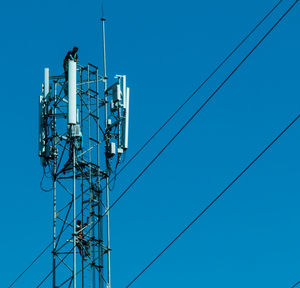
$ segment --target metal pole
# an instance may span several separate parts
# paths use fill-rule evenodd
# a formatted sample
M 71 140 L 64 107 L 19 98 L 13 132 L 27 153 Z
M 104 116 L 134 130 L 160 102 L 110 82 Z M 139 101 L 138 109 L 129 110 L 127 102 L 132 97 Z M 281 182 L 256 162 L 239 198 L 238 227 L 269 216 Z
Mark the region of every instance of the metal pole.
M 82 87 L 83 78 L 82 73 L 82 67 L 80 70 L 80 125 L 82 133 L 83 133 L 83 112 Z M 84 219 L 83 215 L 84 209 L 83 204 L 84 206 L 84 191 L 83 176 L 81 172 L 81 220 L 82 222 L 80 223 L 84 223 Z M 82 288 L 84 287 L 84 261 L 82 256 L 81 259 L 81 271 L 82 269 L 81 278 L 81 282 Z M 83 156 L 81 156 L 81 161 L 83 160 Z
M 106 174 L 107 172 L 106 179 L 106 203 L 107 235 L 107 248 L 106 246 L 107 252 L 106 250 L 107 258 L 107 288 L 111 288 L 111 278 L 110 257 L 110 216 L 108 211 L 110 203 L 109 202 L 109 172 L 108 161 L 106 158 Z M 106 62 L 106 58 L 105 25 L 105 20 L 107 20 L 103 17 L 101 18 L 102 24 L 103 48 L 103 56 L 104 80 L 104 84 L 105 114 L 105 131 L 107 132 L 108 125 L 107 100 L 107 96 L 106 92 L 107 88 L 107 79 Z M 105 137 L 106 147 L 107 149 L 109 142 L 109 140 L 106 133 Z
M 111 278 L 110 261 L 110 224 L 110 216 L 108 211 L 107 213 L 107 287 L 110 288 L 111 286 Z M 108 210 L 109 208 L 109 177 L 106 177 L 106 209 Z
M 72 143 L 73 147 L 73 288 L 76 288 L 76 273 L 77 275 L 76 268 L 76 241 L 77 237 L 76 232 L 76 171 L 75 167 L 76 163 L 76 155 L 75 144 L 74 142 Z
M 92 167 L 91 165 L 92 161 L 91 132 L 91 101 L 90 80 L 90 65 L 88 65 L 87 68 L 87 78 L 88 90 L 87 88 L 88 94 L 88 128 L 89 142 L 88 140 L 89 146 L 89 187 L 90 193 L 89 198 L 90 214 L 91 222 L 92 224 L 94 220 L 93 213 L 94 196 L 92 184 Z M 91 250 L 90 273 L 90 287 L 94 287 L 93 281 L 94 277 L 94 250 L 93 241 L 94 240 L 90 241 Z M 94 233 L 94 228 L 92 228 L 90 232 L 90 239 L 93 239 Z
M 53 122 L 54 128 L 53 126 L 54 134 L 54 151 L 53 172 L 53 253 L 53 282 L 53 288 L 56 288 L 56 183 L 57 163 L 57 159 L 56 134 L 56 107 L 55 105 L 54 112 Z M 57 84 L 55 81 L 54 94 L 54 101 L 56 104 L 57 90 Z
M 53 185 L 53 253 L 53 288 L 56 288 L 56 169 L 57 161 L 56 156 L 54 156 L 53 171 L 54 176 Z M 56 142 L 54 145 L 54 149 L 56 152 Z
M 99 267 L 99 273 L 98 282 L 99 288 L 101 288 L 101 284 L 102 280 L 101 281 L 102 274 L 102 270 L 101 265 L 102 267 L 101 255 L 102 251 L 101 246 L 102 235 L 101 226 L 102 221 L 100 220 L 101 210 L 102 196 L 102 191 L 100 191 L 100 144 L 99 146 L 100 141 L 99 112 L 100 107 L 99 106 L 99 91 L 98 76 L 99 78 L 98 71 L 98 67 L 96 70 L 96 80 L 97 78 L 96 85 L 96 91 L 97 95 L 96 102 L 97 130 L 97 162 L 98 172 L 97 179 L 96 184 L 97 182 L 98 196 L 97 194 L 98 198 L 97 197 L 98 203 L 98 232 L 98 255 L 99 261 L 98 259 Z

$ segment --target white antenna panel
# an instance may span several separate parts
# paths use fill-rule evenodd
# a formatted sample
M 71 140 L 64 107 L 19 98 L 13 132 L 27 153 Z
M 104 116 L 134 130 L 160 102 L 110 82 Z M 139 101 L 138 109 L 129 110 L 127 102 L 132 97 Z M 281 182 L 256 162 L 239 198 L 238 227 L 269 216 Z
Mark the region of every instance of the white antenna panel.
M 43 122 L 42 116 L 43 110 L 43 96 L 42 94 L 39 98 L 39 156 L 41 156 L 44 150 L 44 146 L 43 141 L 44 136 L 42 124 Z
M 125 117 L 123 124 L 123 148 L 126 149 L 128 148 L 128 140 L 129 122 L 129 91 L 130 91 L 128 87 L 127 86 L 124 99 Z
M 44 68 L 44 94 L 45 100 L 48 96 L 49 92 L 49 68 Z
M 123 105 L 124 109 L 126 106 L 126 92 L 127 94 L 126 87 L 126 75 L 123 75 L 122 78 L 122 89 L 123 103 L 124 107 Z
M 68 67 L 68 97 L 69 95 L 68 104 L 68 124 L 76 124 L 77 122 L 77 118 L 76 99 L 76 62 L 71 60 L 69 60 Z

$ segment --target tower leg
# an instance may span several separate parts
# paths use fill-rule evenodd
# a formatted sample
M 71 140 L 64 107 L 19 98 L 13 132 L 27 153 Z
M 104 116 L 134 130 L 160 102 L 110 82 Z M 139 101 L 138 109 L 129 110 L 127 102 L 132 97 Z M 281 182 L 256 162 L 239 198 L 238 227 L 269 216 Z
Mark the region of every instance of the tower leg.
M 78 287 L 76 285 L 76 241 L 77 237 L 76 232 L 76 171 L 75 167 L 76 163 L 76 152 L 74 142 L 73 145 L 73 286 L 74 288 Z

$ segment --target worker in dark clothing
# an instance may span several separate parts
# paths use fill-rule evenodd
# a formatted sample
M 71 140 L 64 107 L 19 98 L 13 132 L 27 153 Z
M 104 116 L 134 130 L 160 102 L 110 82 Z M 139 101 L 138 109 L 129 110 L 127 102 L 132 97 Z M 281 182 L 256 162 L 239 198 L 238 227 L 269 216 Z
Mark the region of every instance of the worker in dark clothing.
M 78 56 L 77 51 L 78 53 L 78 47 L 74 46 L 72 51 L 68 51 L 68 52 L 65 57 L 63 63 L 64 73 L 65 78 L 65 82 L 64 91 L 66 96 L 68 93 L 68 88 L 67 84 L 68 78 L 68 64 L 69 60 L 74 60 L 77 64 L 78 62 Z
M 83 226 L 81 220 L 77 220 L 76 230 L 77 236 L 77 240 L 76 245 L 78 248 L 80 254 L 84 261 L 85 259 L 86 261 L 86 256 L 89 256 L 89 245 L 88 241 L 84 239 L 84 229 L 88 226 L 89 218 L 90 217 L 87 217 L 87 221 Z
M 68 61 L 70 60 L 74 60 L 77 64 L 78 62 L 78 57 L 77 53 L 78 51 L 78 47 L 74 46 L 72 51 L 68 51 L 68 52 L 65 57 L 64 60 L 63 65 L 65 76 L 65 81 L 68 81 Z

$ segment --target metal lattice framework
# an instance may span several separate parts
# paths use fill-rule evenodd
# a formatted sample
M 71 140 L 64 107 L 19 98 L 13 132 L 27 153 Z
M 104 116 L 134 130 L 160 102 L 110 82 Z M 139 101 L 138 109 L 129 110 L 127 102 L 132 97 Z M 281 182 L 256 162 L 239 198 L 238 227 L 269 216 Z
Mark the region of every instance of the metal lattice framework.
M 53 182 L 53 252 L 53 287 L 89 287 L 94 288 L 111 287 L 110 255 L 111 251 L 110 245 L 109 206 L 110 179 L 116 171 L 111 167 L 117 167 L 128 144 L 129 90 L 126 86 L 126 76 L 116 76 L 117 81 L 107 89 L 107 77 L 98 74 L 98 68 L 91 64 L 85 66 L 77 65 L 76 99 L 78 99 L 76 107 L 77 124 L 70 124 L 68 120 L 69 106 L 68 84 L 62 75 L 56 76 L 49 76 L 49 69 L 45 68 L 45 81 L 40 99 L 40 120 L 39 151 L 45 175 Z

